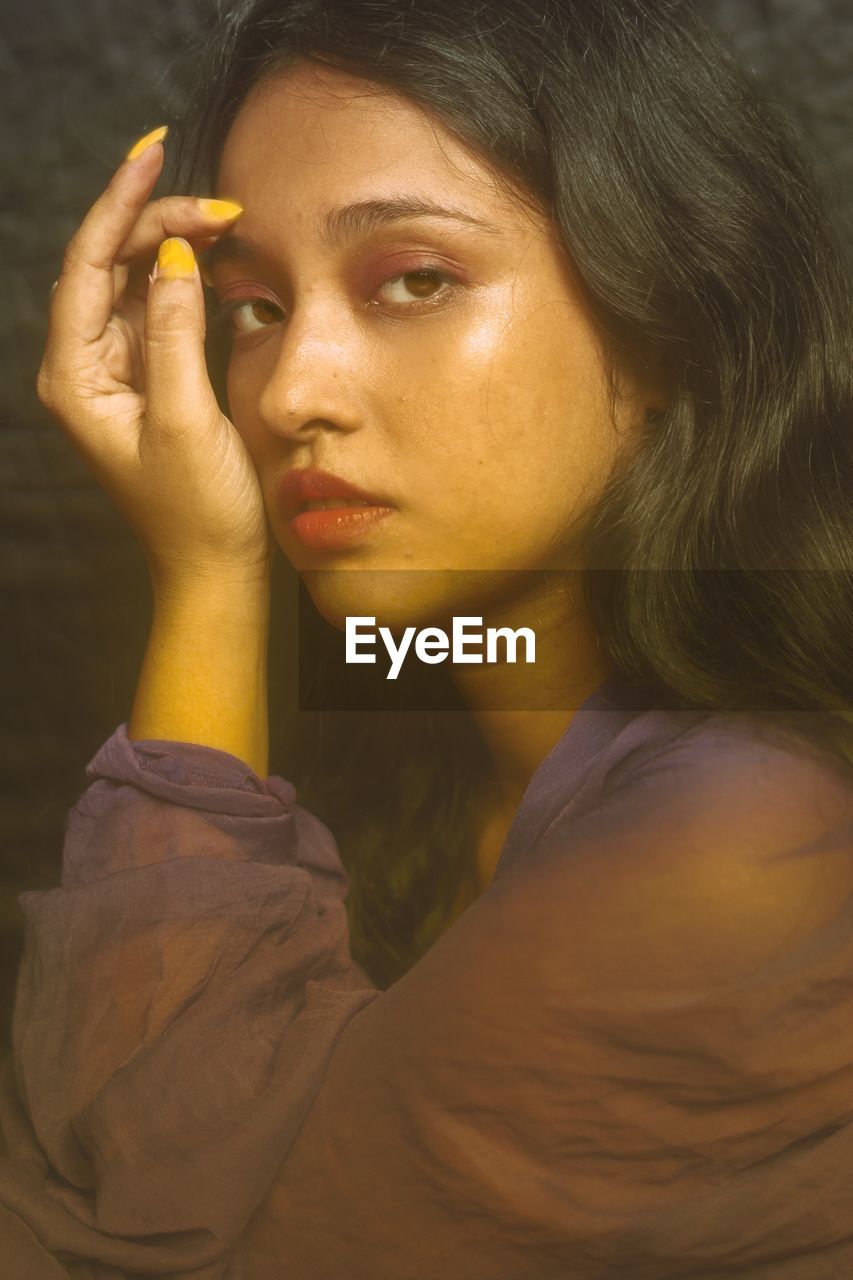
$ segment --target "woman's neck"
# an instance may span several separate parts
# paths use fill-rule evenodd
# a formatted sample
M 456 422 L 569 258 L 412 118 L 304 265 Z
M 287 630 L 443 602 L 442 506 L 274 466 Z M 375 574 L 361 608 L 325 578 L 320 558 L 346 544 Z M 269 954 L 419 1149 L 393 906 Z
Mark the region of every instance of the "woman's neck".
M 536 657 L 533 665 L 524 662 L 474 665 L 453 668 L 454 679 L 492 757 L 497 788 L 499 810 L 514 813 L 535 770 L 568 728 L 576 710 L 613 670 L 607 656 L 600 648 L 584 608 L 552 588 L 511 604 L 484 617 L 484 627 L 532 627 L 536 636 Z M 523 643 L 518 652 L 523 657 Z

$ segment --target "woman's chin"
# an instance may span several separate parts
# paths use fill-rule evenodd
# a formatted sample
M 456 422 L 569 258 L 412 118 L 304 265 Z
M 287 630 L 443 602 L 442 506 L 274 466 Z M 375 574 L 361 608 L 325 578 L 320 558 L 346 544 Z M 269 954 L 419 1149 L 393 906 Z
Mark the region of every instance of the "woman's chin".
M 407 628 L 436 628 L 450 635 L 455 621 L 476 627 L 478 622 L 486 625 L 533 626 L 540 612 L 536 598 L 536 585 L 541 591 L 541 574 L 520 573 L 507 570 L 403 569 L 303 569 L 299 574 L 317 610 L 330 626 L 342 631 L 360 627 L 377 632 L 383 626 L 395 637 L 402 636 Z
M 319 613 L 332 626 L 344 631 L 348 619 L 358 618 L 371 619 L 376 627 L 385 626 L 393 630 L 412 626 L 421 627 L 429 624 L 436 616 L 447 617 L 447 593 L 437 580 L 443 575 L 417 570 L 314 569 L 301 571 L 300 575 Z
M 487 583 L 482 582 L 483 573 L 445 569 L 336 569 L 301 569 L 299 573 L 320 615 L 332 626 L 344 631 L 348 618 L 372 619 L 375 627 L 385 626 L 394 632 L 413 626 L 419 629 L 429 626 L 447 628 L 455 615 L 479 616 L 487 609 L 491 593 L 483 587 L 495 586 L 494 575 L 486 575 Z

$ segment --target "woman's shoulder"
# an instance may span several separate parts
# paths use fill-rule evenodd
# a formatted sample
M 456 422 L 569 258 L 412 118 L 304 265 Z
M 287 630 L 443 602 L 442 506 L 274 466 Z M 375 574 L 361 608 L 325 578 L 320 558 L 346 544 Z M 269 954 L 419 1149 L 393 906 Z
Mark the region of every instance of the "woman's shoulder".
M 738 796 L 755 810 L 766 806 L 772 801 L 786 809 L 795 804 L 809 808 L 824 805 L 831 795 L 843 811 L 853 806 L 853 764 L 828 742 L 796 723 L 795 715 L 784 720 L 780 717 L 705 711 L 649 710 L 639 712 L 611 742 L 598 768 L 597 799 L 615 795 L 621 790 L 656 795 L 677 803 L 679 796 L 689 796 L 693 803 Z
M 494 882 L 518 920 L 553 938 L 559 922 L 572 933 L 586 975 L 609 973 L 612 981 L 660 983 L 731 981 L 814 934 L 831 932 L 840 915 L 853 913 L 853 777 L 844 762 L 790 729 L 731 716 L 657 711 L 634 718 L 626 727 L 627 741 L 613 740 L 598 762 L 599 779 L 557 813 L 525 859 Z
M 545 846 L 567 844 L 579 846 L 596 831 L 612 830 L 632 845 L 665 829 L 697 840 L 700 834 L 720 847 L 767 845 L 787 831 L 788 837 L 835 827 L 846 832 L 847 844 L 853 848 L 853 766 L 826 742 L 797 726 L 796 718 L 760 717 L 698 709 L 653 708 L 611 680 L 578 711 L 563 737 L 533 776 L 511 827 L 498 864 L 498 876 L 540 857 Z
M 853 768 L 839 753 L 792 723 L 775 718 L 719 713 L 669 712 L 651 713 L 634 749 L 615 757 L 604 777 L 594 806 L 608 826 L 608 811 L 616 830 L 632 829 L 634 839 L 656 847 L 660 857 L 668 856 L 676 869 L 692 876 L 702 866 L 717 882 L 727 876 L 732 884 L 740 877 L 766 885 L 773 879 L 788 894 L 807 889 L 816 879 L 853 890 Z

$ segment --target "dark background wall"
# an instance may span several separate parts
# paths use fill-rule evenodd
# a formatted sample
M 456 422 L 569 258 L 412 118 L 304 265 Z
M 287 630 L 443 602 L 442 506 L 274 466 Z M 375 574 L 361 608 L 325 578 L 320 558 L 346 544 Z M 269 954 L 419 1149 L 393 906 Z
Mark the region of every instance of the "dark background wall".
M 173 121 L 182 90 L 176 68 L 217 6 L 210 0 L 5 0 L 0 14 L 0 90 L 3 124 L 0 151 L 0 243 L 3 247 L 3 300 L 0 306 L 0 598 L 3 610 L 0 682 L 0 1054 L 6 1045 L 21 939 L 20 892 L 57 884 L 65 814 L 84 787 L 84 767 L 119 722 L 128 718 L 150 616 L 147 582 L 141 551 L 64 438 L 35 400 L 33 387 L 43 341 L 47 299 L 65 243 L 131 142 L 148 128 Z M 740 58 L 786 106 L 814 160 L 832 215 L 853 252 L 853 7 L 848 0 L 709 0 L 698 7 L 731 39 Z

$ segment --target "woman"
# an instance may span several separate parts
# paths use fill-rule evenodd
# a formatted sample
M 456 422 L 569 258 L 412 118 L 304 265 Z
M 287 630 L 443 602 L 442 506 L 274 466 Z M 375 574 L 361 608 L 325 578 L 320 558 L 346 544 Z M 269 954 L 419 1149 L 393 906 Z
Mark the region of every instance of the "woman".
M 135 146 L 72 240 L 54 296 L 39 391 L 139 533 L 151 567 L 155 618 L 132 714 L 89 764 L 89 787 L 69 816 L 61 889 L 21 896 L 29 933 L 3 1090 L 0 1241 L 22 1275 L 38 1277 L 500 1278 L 841 1277 L 853 1261 L 851 1082 L 853 799 L 849 674 L 850 298 L 815 197 L 785 131 L 690 10 L 668 3 L 573 4 L 267 0 L 234 11 L 219 29 L 194 116 L 217 203 L 150 197 L 163 160 L 161 129 Z M 291 560 L 328 627 L 373 618 L 392 641 L 464 618 L 536 633 L 536 661 L 443 666 L 466 711 L 429 717 L 421 740 L 381 743 L 404 785 L 399 824 L 375 799 L 390 780 L 381 758 L 332 741 L 315 766 L 351 840 L 357 947 L 349 945 L 346 874 L 331 831 L 268 766 L 265 671 L 271 547 Z M 200 259 L 231 331 L 226 417 L 208 381 Z M 337 746 L 364 791 L 354 801 L 338 778 Z

